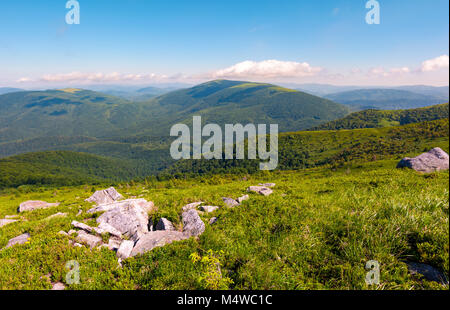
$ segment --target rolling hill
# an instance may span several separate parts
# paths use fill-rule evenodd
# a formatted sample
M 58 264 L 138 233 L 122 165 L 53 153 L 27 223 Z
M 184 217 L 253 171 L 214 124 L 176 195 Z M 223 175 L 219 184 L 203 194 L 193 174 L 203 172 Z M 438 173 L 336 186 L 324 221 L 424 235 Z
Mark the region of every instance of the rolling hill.
M 84 136 L 98 138 L 112 138 L 145 135 L 163 137 L 169 135 L 170 127 L 178 122 L 191 123 L 193 115 L 201 115 L 205 121 L 222 125 L 226 123 L 279 123 L 281 131 L 302 130 L 346 115 L 350 112 L 346 107 L 327 100 L 300 92 L 267 84 L 239 82 L 221 80 L 207 83 L 191 88 L 174 91 L 144 102 L 132 102 L 121 98 L 87 90 L 71 89 L 10 93 L 0 96 L 0 143 L 4 142 L 56 136 L 68 137 L 75 136 Z
M 373 128 L 390 126 L 403 125 L 420 122 L 441 119 L 449 117 L 449 103 L 423 108 L 404 110 L 366 110 L 352 113 L 341 119 L 333 121 L 315 127 L 310 130 L 337 130 L 346 129 L 369 128 Z
M 412 91 L 393 89 L 361 89 L 359 90 L 348 91 L 327 95 L 325 97 L 336 102 L 346 105 L 354 111 L 369 109 L 396 110 L 397 109 L 409 109 L 429 106 L 432 105 L 441 104 L 448 101 L 448 99 L 443 99 L 438 97 L 410 92 Z

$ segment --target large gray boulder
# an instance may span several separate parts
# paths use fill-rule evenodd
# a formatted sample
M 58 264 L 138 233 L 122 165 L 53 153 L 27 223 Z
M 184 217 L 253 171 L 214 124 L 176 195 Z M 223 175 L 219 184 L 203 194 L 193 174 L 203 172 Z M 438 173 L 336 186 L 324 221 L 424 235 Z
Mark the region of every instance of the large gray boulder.
M 18 209 L 18 212 L 22 212 L 31 211 L 38 209 L 42 209 L 46 208 L 59 206 L 59 203 L 50 203 L 43 201 L 26 201 L 22 203 L 21 203 Z
M 123 196 L 116 191 L 114 187 L 110 187 L 110 188 L 103 190 L 96 191 L 92 196 L 84 201 L 96 203 L 98 205 L 112 203 L 121 199 L 123 199 Z
M 104 213 L 99 217 L 97 219 L 97 223 L 101 225 L 103 223 L 109 224 L 111 226 L 123 235 L 132 240 L 136 242 L 143 235 L 149 231 L 148 226 L 149 222 L 148 211 L 139 204 L 136 204 L 132 202 L 129 202 L 125 204 L 120 204 L 108 211 Z
M 100 205 L 93 208 L 92 208 L 86 212 L 88 213 L 105 212 L 113 209 L 117 207 L 120 207 L 125 206 L 131 204 L 135 205 L 149 212 L 154 208 L 154 203 L 150 201 L 148 201 L 142 198 L 138 198 L 140 199 L 129 199 Z
M 163 246 L 170 243 L 188 238 L 189 237 L 181 232 L 175 231 L 153 231 L 145 234 L 141 238 L 135 245 L 131 253 L 131 256 L 134 256 L 148 252 L 157 247 Z
M 8 248 L 18 244 L 23 244 L 29 240 L 30 236 L 30 234 L 29 233 L 25 233 L 9 240 L 5 248 Z
M 197 236 L 201 234 L 205 231 L 205 225 L 203 221 L 201 219 L 196 210 L 190 209 L 192 210 L 187 211 L 182 214 L 183 230 L 184 233 L 188 236 Z
M 449 170 L 449 156 L 446 152 L 441 149 L 437 147 L 431 150 L 416 157 L 412 158 L 405 157 L 398 163 L 397 168 L 409 168 L 420 172 L 429 173 L 437 171 L 445 170 Z

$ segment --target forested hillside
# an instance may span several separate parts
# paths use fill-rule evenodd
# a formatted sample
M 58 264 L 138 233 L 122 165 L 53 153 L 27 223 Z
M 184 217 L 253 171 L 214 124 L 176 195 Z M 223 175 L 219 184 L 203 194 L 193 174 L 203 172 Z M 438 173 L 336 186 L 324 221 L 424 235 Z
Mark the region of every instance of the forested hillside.
M 423 108 L 404 110 L 368 110 L 352 113 L 345 117 L 344 118 L 329 122 L 315 127 L 309 130 L 337 130 L 346 129 L 369 128 L 376 128 L 390 126 L 403 125 L 420 122 L 441 119 L 449 117 L 449 103 Z

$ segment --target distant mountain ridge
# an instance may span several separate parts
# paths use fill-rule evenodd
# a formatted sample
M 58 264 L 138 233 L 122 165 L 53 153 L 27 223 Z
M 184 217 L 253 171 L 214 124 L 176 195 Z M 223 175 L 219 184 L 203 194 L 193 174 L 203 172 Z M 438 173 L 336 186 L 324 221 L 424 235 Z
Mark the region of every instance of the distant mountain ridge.
M 279 123 L 281 131 L 301 130 L 344 116 L 350 112 L 346 107 L 328 100 L 297 91 L 267 84 L 219 80 L 201 84 L 191 88 L 178 90 L 141 102 L 136 102 L 98 92 L 80 89 L 68 89 L 41 91 L 18 92 L 0 95 L 0 142 L 31 139 L 52 136 L 83 136 L 99 138 L 125 137 L 134 135 L 169 136 L 170 126 L 182 122 L 190 125 L 193 115 L 201 115 L 204 120 L 222 125 L 226 123 Z
M 358 89 L 360 90 L 355 90 L 331 94 L 326 96 L 325 97 L 336 102 L 349 106 L 354 111 L 369 109 L 391 110 L 400 109 L 407 109 L 424 107 L 443 103 L 448 101 L 448 98 L 444 99 L 437 97 L 428 95 L 420 94 L 405 90 L 391 89 Z

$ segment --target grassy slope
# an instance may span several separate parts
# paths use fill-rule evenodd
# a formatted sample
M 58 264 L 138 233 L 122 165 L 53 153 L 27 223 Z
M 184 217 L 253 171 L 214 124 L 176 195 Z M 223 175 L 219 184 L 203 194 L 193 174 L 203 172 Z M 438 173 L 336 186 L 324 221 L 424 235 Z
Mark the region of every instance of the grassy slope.
M 449 103 L 423 108 L 404 110 L 368 110 L 352 113 L 341 119 L 335 120 L 315 127 L 310 130 L 337 130 L 346 129 L 369 128 L 376 128 L 389 126 L 402 125 L 426 121 L 430 121 L 449 117 Z
M 116 186 L 126 197 L 139 196 L 154 201 L 159 210 L 151 216 L 156 219 L 166 217 L 180 226 L 181 207 L 186 203 L 201 200 L 209 204 L 222 206 L 221 196 L 236 197 L 244 193 L 248 186 L 268 181 L 277 183 L 274 194 L 268 197 L 251 194 L 251 199 L 235 209 L 223 208 L 212 214 L 201 216 L 206 223 L 211 216 L 219 216 L 218 224 L 209 226 L 200 238 L 174 243 L 123 262 L 123 268 L 118 268 L 115 254 L 107 250 L 92 250 L 68 246 L 68 237 L 56 235 L 59 230 L 69 231 L 71 220 L 89 219 L 86 213 L 76 217 L 79 209 L 87 210 L 90 206 L 83 200 L 90 195 L 90 187 L 39 188 L 29 192 L 25 190 L 6 192 L 0 195 L 0 218 L 15 213 L 20 202 L 30 199 L 42 199 L 52 202 L 62 202 L 59 207 L 22 214 L 23 221 L 0 228 L 0 247 L 4 246 L 9 239 L 27 231 L 32 235 L 30 242 L 0 252 L 0 289 L 47 289 L 52 286 L 44 276 L 49 274 L 52 281 L 65 281 L 65 263 L 76 259 L 80 265 L 81 284 L 69 285 L 70 289 L 197 289 L 204 288 L 198 281 L 201 273 L 188 257 L 194 252 L 201 254 L 210 249 L 223 250 L 225 254 L 222 272 L 233 280 L 232 289 L 411 289 L 449 288 L 421 280 L 409 274 L 403 260 L 407 259 L 430 264 L 448 274 L 449 270 L 449 176 L 448 172 L 424 175 L 408 170 L 395 170 L 396 160 L 375 162 L 334 170 L 323 168 L 254 174 L 244 181 L 241 176 L 218 176 Z M 369 287 L 365 284 L 365 263 L 369 260 L 379 260 L 381 267 L 381 285 Z M 67 218 L 44 219 L 57 212 L 68 212 Z

